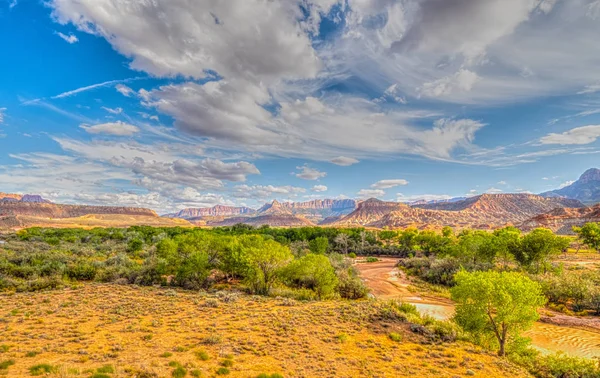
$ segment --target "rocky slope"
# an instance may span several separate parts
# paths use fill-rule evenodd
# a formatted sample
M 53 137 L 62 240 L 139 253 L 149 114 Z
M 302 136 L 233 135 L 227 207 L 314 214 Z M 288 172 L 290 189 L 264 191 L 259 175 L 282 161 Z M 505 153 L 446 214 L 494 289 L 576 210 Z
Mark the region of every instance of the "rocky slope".
M 600 222 L 600 204 L 591 207 L 577 208 L 559 208 L 547 213 L 541 214 L 531 218 L 519 225 L 519 228 L 524 231 L 528 231 L 540 227 L 548 228 L 559 234 L 568 235 L 574 234 L 572 228 L 575 226 L 579 227 L 590 222 Z
M 187 208 L 180 211 L 176 213 L 167 214 L 162 217 L 172 218 L 193 219 L 199 219 L 202 217 L 218 217 L 235 216 L 247 214 L 252 214 L 256 213 L 256 210 L 246 207 L 237 207 L 229 206 L 218 205 L 208 208 Z
M 43 198 L 39 195 L 35 195 L 27 194 L 23 195 L 17 194 L 4 193 L 0 192 L 0 203 L 12 202 L 35 203 L 51 203 L 51 202 Z
M 339 217 L 348 214 L 356 209 L 356 201 L 352 199 L 337 200 L 331 199 L 324 199 L 322 200 L 314 200 L 303 202 L 282 202 L 267 203 L 257 210 L 246 207 L 235 207 L 218 205 L 211 208 L 188 208 L 175 213 L 163 215 L 164 217 L 173 218 L 180 218 L 195 221 L 202 221 L 211 222 L 215 221 L 215 217 L 220 218 L 224 218 L 246 216 L 253 216 L 267 212 L 273 214 L 301 215 L 315 223 L 318 223 L 326 218 L 333 217 Z
M 582 203 L 576 200 L 560 198 L 547 198 L 526 194 L 487 194 L 452 203 L 438 203 L 434 204 L 410 206 L 393 202 L 385 202 L 375 199 L 371 199 L 360 204 L 357 210 L 332 225 L 339 226 L 363 226 L 381 228 L 387 227 L 394 228 L 402 228 L 412 226 L 421 228 L 450 226 L 456 228 L 490 229 L 512 224 L 519 224 L 532 217 L 559 208 L 578 208 L 583 207 Z
M 258 215 L 247 217 L 237 217 L 227 218 L 223 220 L 208 220 L 206 224 L 210 226 L 231 226 L 240 223 L 256 226 L 268 225 L 274 227 L 292 227 L 311 226 L 315 225 L 314 223 L 302 216 L 293 214 L 291 210 L 287 208 L 281 203 L 275 200 L 266 204 L 258 210 Z
M 100 206 L 76 205 L 67 205 L 47 203 L 15 202 L 0 202 L 0 216 L 18 216 L 22 215 L 29 216 L 51 218 L 65 218 L 78 217 L 90 214 L 104 214 L 127 215 L 135 215 L 157 217 L 159 216 L 152 210 L 142 208 L 124 207 Z
M 592 168 L 583 173 L 577 181 L 570 185 L 563 188 L 543 193 L 541 195 L 545 197 L 565 197 L 575 199 L 587 204 L 594 204 L 600 202 L 600 169 Z

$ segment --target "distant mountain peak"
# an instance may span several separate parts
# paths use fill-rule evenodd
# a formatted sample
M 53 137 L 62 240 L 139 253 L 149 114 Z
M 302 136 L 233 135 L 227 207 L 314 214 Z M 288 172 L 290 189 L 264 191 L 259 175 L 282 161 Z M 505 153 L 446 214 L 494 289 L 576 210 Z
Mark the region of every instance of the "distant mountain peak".
M 600 183 L 600 169 L 595 168 L 591 168 L 587 170 L 580 176 L 579 181 L 586 183 L 594 181 L 599 181 Z
M 540 194 L 545 197 L 564 197 L 578 200 L 586 204 L 594 204 L 600 202 L 600 169 L 594 168 L 590 168 L 583 173 L 578 180 L 569 185 L 562 188 Z

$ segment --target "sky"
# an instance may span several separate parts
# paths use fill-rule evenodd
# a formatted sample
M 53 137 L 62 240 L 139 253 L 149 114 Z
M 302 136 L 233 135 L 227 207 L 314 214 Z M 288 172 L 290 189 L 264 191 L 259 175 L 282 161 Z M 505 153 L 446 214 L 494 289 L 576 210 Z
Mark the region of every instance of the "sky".
M 39 194 L 55 202 L 149 207 L 163 213 L 190 207 L 205 207 L 219 204 L 257 207 L 270 200 L 304 201 L 317 198 L 376 198 L 395 201 L 450 198 L 485 193 L 542 192 L 567 185 L 589 168 L 597 167 L 600 150 L 600 0 L 136 0 L 0 0 L 0 192 Z

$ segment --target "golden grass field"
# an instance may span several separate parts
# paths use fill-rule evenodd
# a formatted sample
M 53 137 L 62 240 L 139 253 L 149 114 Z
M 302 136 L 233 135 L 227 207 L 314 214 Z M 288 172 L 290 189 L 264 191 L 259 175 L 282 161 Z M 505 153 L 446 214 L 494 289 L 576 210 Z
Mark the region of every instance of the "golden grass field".
M 373 319 L 375 305 L 369 301 L 337 301 L 304 303 L 282 299 L 218 293 L 212 294 L 156 288 L 98 284 L 88 284 L 75 287 L 46 292 L 0 294 L 0 365 L 9 360 L 7 368 L 0 370 L 0 375 L 12 377 L 30 377 L 30 367 L 48 363 L 48 376 L 65 377 L 211 377 L 215 376 L 246 377 L 277 373 L 284 377 L 518 377 L 528 375 L 512 365 L 469 344 L 455 343 L 437 345 L 427 344 L 422 337 L 409 331 L 406 323 L 385 322 Z M 394 331 L 402 340 L 393 341 L 388 335 Z

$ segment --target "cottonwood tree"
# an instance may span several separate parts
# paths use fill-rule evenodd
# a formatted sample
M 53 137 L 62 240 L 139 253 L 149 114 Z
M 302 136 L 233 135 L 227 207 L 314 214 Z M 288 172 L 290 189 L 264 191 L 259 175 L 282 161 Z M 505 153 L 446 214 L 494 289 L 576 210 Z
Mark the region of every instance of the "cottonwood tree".
M 456 286 L 451 289 L 452 299 L 457 303 L 455 318 L 456 323 L 466 331 L 478 337 L 490 336 L 497 341 L 498 351 L 499 356 L 505 356 L 507 341 L 516 339 L 521 332 L 530 328 L 539 317 L 538 309 L 546 303 L 546 299 L 542 293 L 540 285 L 522 274 L 514 272 L 496 272 L 492 271 L 471 273 L 464 271 L 460 271 L 455 275 Z
M 573 229 L 583 243 L 589 247 L 594 249 L 600 253 L 600 223 L 587 223 L 582 227 L 574 227 Z
M 569 243 L 569 239 L 555 235 L 550 229 L 537 228 L 521 238 L 519 244 L 513 246 L 513 253 L 517 261 L 523 266 L 534 271 L 539 271 L 542 266 L 545 271 L 546 264 L 550 257 L 559 253 L 568 247 Z

